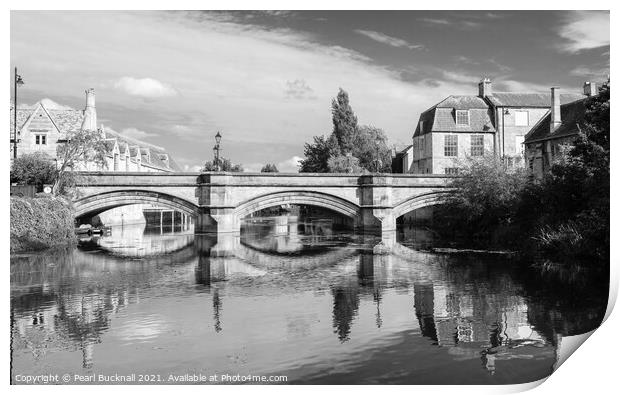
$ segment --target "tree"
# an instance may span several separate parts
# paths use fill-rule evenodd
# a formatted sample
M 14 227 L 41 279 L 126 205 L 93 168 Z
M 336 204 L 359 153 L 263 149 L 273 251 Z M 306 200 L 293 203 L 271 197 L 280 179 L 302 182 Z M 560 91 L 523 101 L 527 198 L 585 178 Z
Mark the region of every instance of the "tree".
M 275 164 L 266 164 L 262 167 L 261 172 L 264 173 L 278 173 L 279 171 L 276 166 Z
M 357 158 L 350 154 L 346 155 L 341 155 L 330 157 L 328 161 L 328 165 L 330 172 L 335 173 L 352 173 L 356 174 L 363 173 L 365 169 L 360 166 L 358 158 Z
M 44 153 L 36 153 L 27 154 L 19 157 L 14 160 L 11 170 L 10 175 L 11 182 L 35 185 L 40 190 L 44 184 L 54 184 L 56 177 L 56 170 L 54 160 Z
M 67 132 L 65 142 L 58 145 L 57 150 L 57 155 L 59 166 L 56 179 L 53 190 L 55 194 L 61 193 L 65 194 L 75 181 L 73 171 L 77 169 L 82 165 L 85 167 L 89 164 L 94 164 L 98 167 L 103 168 L 107 167 L 106 155 L 107 151 L 105 137 L 101 130 L 76 130 Z
M 583 125 L 579 125 L 580 133 L 562 160 L 555 162 L 535 193 L 525 202 L 527 206 L 538 205 L 540 213 L 537 225 L 541 229 L 538 235 L 541 247 L 556 258 L 564 260 L 575 258 L 592 262 L 608 262 L 610 242 L 610 86 L 609 81 L 602 86 L 598 95 L 586 99 L 586 110 Z
M 338 142 L 338 146 L 343 154 L 352 152 L 354 148 L 354 141 L 358 126 L 356 117 L 349 103 L 349 97 L 347 92 L 340 88 L 339 92 L 336 98 L 332 100 L 332 110 L 333 132 Z
M 203 171 L 213 172 L 217 171 L 228 172 L 243 172 L 244 170 L 242 164 L 233 164 L 229 159 L 225 158 L 219 158 L 219 166 L 217 166 L 215 160 L 206 162 Z
M 304 159 L 300 161 L 300 172 L 311 173 L 326 173 L 330 171 L 328 161 L 330 157 L 338 155 L 338 143 L 333 133 L 328 139 L 323 136 L 313 136 L 314 143 L 304 143 Z
M 506 245 L 510 238 L 498 239 L 499 236 L 507 236 L 502 232 L 512 225 L 522 192 L 526 186 L 528 181 L 527 174 L 524 169 L 508 166 L 500 159 L 491 154 L 480 158 L 470 158 L 461 164 L 459 176 L 455 178 L 448 184 L 452 191 L 437 208 L 437 217 L 443 219 L 436 225 L 440 231 L 446 235 L 453 234 L 455 230 L 469 242 L 486 247 L 492 244 Z
M 359 165 L 370 172 L 391 172 L 391 162 L 392 158 L 391 151 L 387 144 L 387 137 L 382 129 L 364 125 L 359 127 L 358 131 L 355 136 L 354 141 L 353 156 L 359 159 Z

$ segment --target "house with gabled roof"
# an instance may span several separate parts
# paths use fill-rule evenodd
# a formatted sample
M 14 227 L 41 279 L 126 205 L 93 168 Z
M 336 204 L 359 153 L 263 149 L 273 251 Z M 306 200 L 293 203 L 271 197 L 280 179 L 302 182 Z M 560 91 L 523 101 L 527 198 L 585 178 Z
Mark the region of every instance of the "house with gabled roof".
M 17 148 L 18 156 L 35 152 L 43 153 L 52 160 L 56 160 L 58 145 L 66 142 L 66 137 L 68 133 L 80 130 L 89 130 L 103 132 L 105 137 L 106 155 L 106 167 L 101 167 L 94 163 L 82 163 L 80 170 L 131 171 L 152 171 L 163 172 L 180 171 L 180 168 L 163 147 L 156 146 L 148 142 L 140 141 L 121 134 L 103 126 L 98 126 L 94 89 L 88 89 L 86 93 L 86 106 L 84 110 L 78 110 L 58 104 L 49 99 L 44 99 L 31 106 L 22 106 L 17 108 Z M 10 145 L 12 158 L 14 134 L 14 125 L 13 120 L 15 109 L 11 105 L 10 112 Z M 167 160 L 161 160 L 164 155 Z M 130 147 L 134 147 L 133 154 Z
M 508 164 L 524 166 L 524 143 L 525 136 L 539 120 L 550 111 L 550 95 L 546 93 L 493 92 L 491 80 L 485 78 L 478 84 L 478 95 L 451 95 L 427 110 L 420 115 L 413 137 L 413 159 L 410 166 L 404 171 L 411 173 L 440 174 L 458 174 L 459 166 L 463 159 L 490 154 L 503 158 Z M 584 98 L 585 94 L 574 94 L 570 93 L 559 96 L 563 104 L 570 103 Z
M 592 82 L 585 82 L 584 87 L 585 98 L 568 103 L 561 104 L 559 100 L 559 88 L 551 88 L 550 109 L 527 134 L 524 141 L 526 162 L 533 175 L 537 178 L 542 178 L 556 160 L 561 157 L 567 148 L 579 134 L 584 124 L 588 100 L 597 94 L 596 84 Z

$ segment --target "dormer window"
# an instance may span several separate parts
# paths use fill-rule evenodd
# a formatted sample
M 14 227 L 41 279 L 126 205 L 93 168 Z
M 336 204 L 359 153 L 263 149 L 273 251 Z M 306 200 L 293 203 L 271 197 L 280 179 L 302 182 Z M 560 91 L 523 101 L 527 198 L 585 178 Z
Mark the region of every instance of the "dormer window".
M 469 111 L 467 110 L 456 110 L 456 122 L 457 126 L 469 126 Z

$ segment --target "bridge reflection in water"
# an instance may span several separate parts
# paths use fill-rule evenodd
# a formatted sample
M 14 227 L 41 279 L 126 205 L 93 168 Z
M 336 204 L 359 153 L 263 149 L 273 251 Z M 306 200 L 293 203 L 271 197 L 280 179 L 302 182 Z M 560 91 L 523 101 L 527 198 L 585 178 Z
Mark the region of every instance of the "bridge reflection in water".
M 284 221 L 276 220 L 246 226 L 241 236 L 221 235 L 216 238 L 181 232 L 152 232 L 139 228 L 113 229 L 111 236 L 87 241 L 77 250 L 11 258 L 12 357 L 14 374 L 61 373 L 131 373 L 137 370 L 164 375 L 189 371 L 288 375 L 289 381 L 301 383 L 516 383 L 539 379 L 551 373 L 563 338 L 596 328 L 606 307 L 591 295 L 584 297 L 587 288 L 574 288 L 568 296 L 557 289 L 545 294 L 541 280 L 503 258 L 451 257 L 414 250 L 392 240 L 359 237 L 343 232 L 320 237 L 318 227 L 287 224 L 289 231 L 281 233 Z

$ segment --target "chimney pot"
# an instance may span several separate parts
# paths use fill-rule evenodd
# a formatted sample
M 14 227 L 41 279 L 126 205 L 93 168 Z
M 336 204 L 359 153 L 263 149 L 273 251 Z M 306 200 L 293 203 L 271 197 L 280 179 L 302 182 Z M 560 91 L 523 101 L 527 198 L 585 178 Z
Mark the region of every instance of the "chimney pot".
M 479 89 L 479 96 L 483 98 L 492 95 L 492 84 L 490 79 L 488 78 L 483 78 L 479 83 L 478 85 Z
M 596 83 L 592 82 L 586 81 L 583 86 L 583 91 L 584 95 L 589 96 L 594 96 L 597 94 L 597 90 Z
M 561 116 L 560 89 L 561 88 L 555 87 L 551 87 L 551 113 L 550 132 L 553 133 L 556 128 L 560 126 L 562 122 Z
M 95 92 L 93 88 L 90 88 L 85 91 L 86 95 L 86 107 L 83 112 L 84 117 L 82 123 L 81 130 L 88 130 L 97 131 L 97 117 L 95 103 Z

